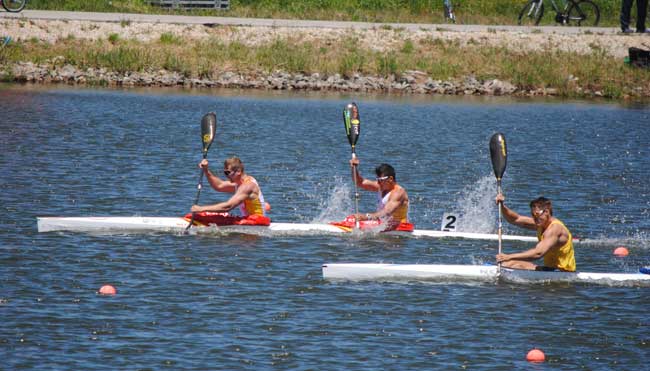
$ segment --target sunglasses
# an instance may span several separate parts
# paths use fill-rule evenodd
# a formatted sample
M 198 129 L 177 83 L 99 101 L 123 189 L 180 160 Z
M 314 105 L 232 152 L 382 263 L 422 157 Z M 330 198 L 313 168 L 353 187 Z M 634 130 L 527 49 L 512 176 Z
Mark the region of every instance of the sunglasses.
M 535 209 L 537 210 L 532 210 L 532 212 L 533 216 L 537 216 L 538 217 L 544 214 L 547 210 L 548 209 Z
M 235 173 L 239 170 L 224 170 L 223 172 L 225 176 L 230 177 L 230 175 Z
M 388 180 L 389 178 L 389 176 L 384 176 L 380 177 L 376 177 L 376 181 L 378 182 L 382 182 Z

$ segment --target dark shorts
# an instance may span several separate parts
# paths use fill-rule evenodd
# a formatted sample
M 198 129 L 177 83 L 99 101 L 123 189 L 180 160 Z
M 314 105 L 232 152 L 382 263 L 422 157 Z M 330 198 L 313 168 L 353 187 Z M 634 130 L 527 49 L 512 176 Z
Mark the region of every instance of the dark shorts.
M 536 266 L 535 271 L 550 271 L 548 272 L 560 271 L 558 268 L 543 266 Z

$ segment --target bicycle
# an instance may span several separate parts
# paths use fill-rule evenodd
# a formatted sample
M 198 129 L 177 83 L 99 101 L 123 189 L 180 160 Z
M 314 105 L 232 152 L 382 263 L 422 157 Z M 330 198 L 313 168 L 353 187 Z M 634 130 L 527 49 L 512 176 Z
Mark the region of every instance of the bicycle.
M 597 5 L 590 0 L 565 0 L 563 9 L 559 7 L 554 0 L 550 0 L 555 14 L 555 21 L 563 25 L 567 25 L 574 21 L 579 26 L 583 25 L 594 26 L 598 24 L 600 17 L 600 11 Z M 539 25 L 541 19 L 544 13 L 544 0 L 529 0 L 521 10 L 518 17 L 518 25 Z
M 3 8 L 7 10 L 9 12 L 19 12 L 23 10 L 25 8 L 27 0 L 0 0 L 0 4 L 1 3 Z

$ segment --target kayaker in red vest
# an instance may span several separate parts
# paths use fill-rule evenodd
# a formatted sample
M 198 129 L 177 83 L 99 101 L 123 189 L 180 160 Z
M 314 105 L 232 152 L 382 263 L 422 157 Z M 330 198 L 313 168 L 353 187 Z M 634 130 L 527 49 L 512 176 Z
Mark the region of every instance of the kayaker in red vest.
M 378 198 L 378 204 L 377 211 L 369 213 L 361 213 L 354 216 L 360 221 L 373 220 L 380 220 L 387 224 L 386 230 L 394 230 L 413 231 L 413 225 L 408 221 L 409 201 L 408 195 L 405 189 L 397 183 L 395 171 L 391 165 L 385 164 L 381 164 L 375 168 L 376 178 L 373 180 L 363 178 L 358 171 L 359 160 L 356 156 L 350 160 L 350 164 L 356 173 L 356 181 L 358 186 L 365 190 L 377 192 Z
M 568 228 L 558 219 L 553 216 L 552 203 L 548 198 L 540 197 L 530 202 L 531 217 L 521 215 L 505 206 L 504 202 L 505 198 L 501 193 L 496 198 L 496 203 L 501 203 L 503 215 L 509 223 L 525 228 L 537 231 L 538 243 L 534 248 L 519 253 L 507 254 L 501 253 L 496 256 L 496 260 L 505 267 L 511 268 L 544 271 L 560 270 L 574 272 L 576 268 L 572 236 Z M 544 265 L 536 265 L 533 261 L 543 257 Z
M 224 160 L 224 168 L 223 172 L 227 180 L 222 180 L 211 172 L 209 168 L 209 163 L 207 159 L 203 159 L 199 164 L 212 188 L 220 192 L 235 193 L 229 200 L 214 204 L 202 206 L 198 205 L 193 205 L 191 209 L 192 213 L 203 213 L 204 215 L 195 215 L 195 220 L 209 224 L 225 225 L 230 224 L 239 224 L 266 225 L 270 224 L 270 219 L 265 216 L 265 211 L 269 210 L 270 206 L 265 202 L 262 192 L 255 178 L 245 173 L 243 162 L 237 156 Z M 241 216 L 232 216 L 225 213 L 230 211 L 238 206 Z M 228 217 L 233 219 L 224 219 L 220 223 L 218 216 Z M 209 216 L 206 220 L 205 215 Z M 206 212 L 212 212 L 207 215 Z

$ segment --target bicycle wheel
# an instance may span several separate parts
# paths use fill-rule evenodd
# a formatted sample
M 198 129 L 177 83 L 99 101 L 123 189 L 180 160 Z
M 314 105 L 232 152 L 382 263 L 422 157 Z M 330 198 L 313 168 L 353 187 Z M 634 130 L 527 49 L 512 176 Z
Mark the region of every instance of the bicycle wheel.
M 575 23 L 579 26 L 597 26 L 600 18 L 600 14 L 598 6 L 590 0 L 579 0 L 581 1 L 572 2 L 567 12 L 568 16 L 567 21 L 568 24 Z
M 2 4 L 3 7 L 9 12 L 18 12 L 22 11 L 25 7 L 26 3 L 26 0 L 1 0 Z
M 521 10 L 518 17 L 518 25 L 525 25 L 529 26 L 533 25 L 537 26 L 542 18 L 544 11 L 544 5 L 542 0 L 530 0 Z

